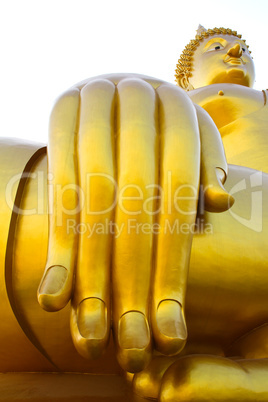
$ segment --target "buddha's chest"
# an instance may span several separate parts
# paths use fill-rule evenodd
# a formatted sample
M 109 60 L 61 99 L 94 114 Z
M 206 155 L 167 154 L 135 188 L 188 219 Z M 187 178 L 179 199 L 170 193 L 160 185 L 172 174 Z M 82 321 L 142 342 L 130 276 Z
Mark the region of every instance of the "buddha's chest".
M 228 163 L 241 165 L 268 172 L 268 105 L 264 105 L 264 93 L 260 91 L 238 85 L 224 84 L 218 84 L 196 90 L 191 98 L 208 112 L 217 126 L 221 134 L 225 150 Z

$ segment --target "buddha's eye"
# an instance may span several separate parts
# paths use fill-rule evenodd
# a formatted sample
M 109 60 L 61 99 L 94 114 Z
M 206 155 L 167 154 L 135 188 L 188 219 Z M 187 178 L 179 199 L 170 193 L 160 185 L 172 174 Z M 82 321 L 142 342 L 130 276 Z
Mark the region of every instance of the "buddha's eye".
M 242 48 L 242 51 L 245 52 L 247 50 L 244 48 Z
M 215 43 L 214 41 L 214 43 L 210 45 L 210 47 L 205 51 L 210 52 L 218 51 L 224 49 L 224 47 L 221 43 L 217 42 Z

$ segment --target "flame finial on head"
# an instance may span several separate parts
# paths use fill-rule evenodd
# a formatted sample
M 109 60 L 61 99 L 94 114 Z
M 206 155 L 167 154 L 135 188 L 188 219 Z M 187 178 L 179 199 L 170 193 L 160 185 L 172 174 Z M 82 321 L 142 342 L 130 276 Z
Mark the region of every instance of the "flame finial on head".
M 204 32 L 207 32 L 207 29 L 203 26 L 199 24 L 197 31 L 196 29 L 197 34 L 195 35 L 201 35 L 203 31 Z

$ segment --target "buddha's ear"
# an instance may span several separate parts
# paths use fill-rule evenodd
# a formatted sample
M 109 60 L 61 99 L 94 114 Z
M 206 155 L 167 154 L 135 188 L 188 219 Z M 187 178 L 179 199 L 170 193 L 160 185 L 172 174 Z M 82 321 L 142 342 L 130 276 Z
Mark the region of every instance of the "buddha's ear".
M 188 76 L 184 73 L 180 73 L 178 74 L 177 74 L 176 78 L 178 86 L 179 86 L 184 89 L 184 90 L 189 91 L 193 89 L 194 89 L 192 85 L 189 81 L 189 80 Z

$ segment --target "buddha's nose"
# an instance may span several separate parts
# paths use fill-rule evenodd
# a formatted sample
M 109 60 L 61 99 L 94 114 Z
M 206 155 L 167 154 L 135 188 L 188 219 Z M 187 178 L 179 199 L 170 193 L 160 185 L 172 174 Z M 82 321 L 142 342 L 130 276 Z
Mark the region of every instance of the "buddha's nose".
M 227 54 L 232 57 L 238 57 L 238 58 L 242 56 L 242 51 L 241 47 L 239 43 L 238 43 L 233 46 L 233 47 L 228 50 Z

